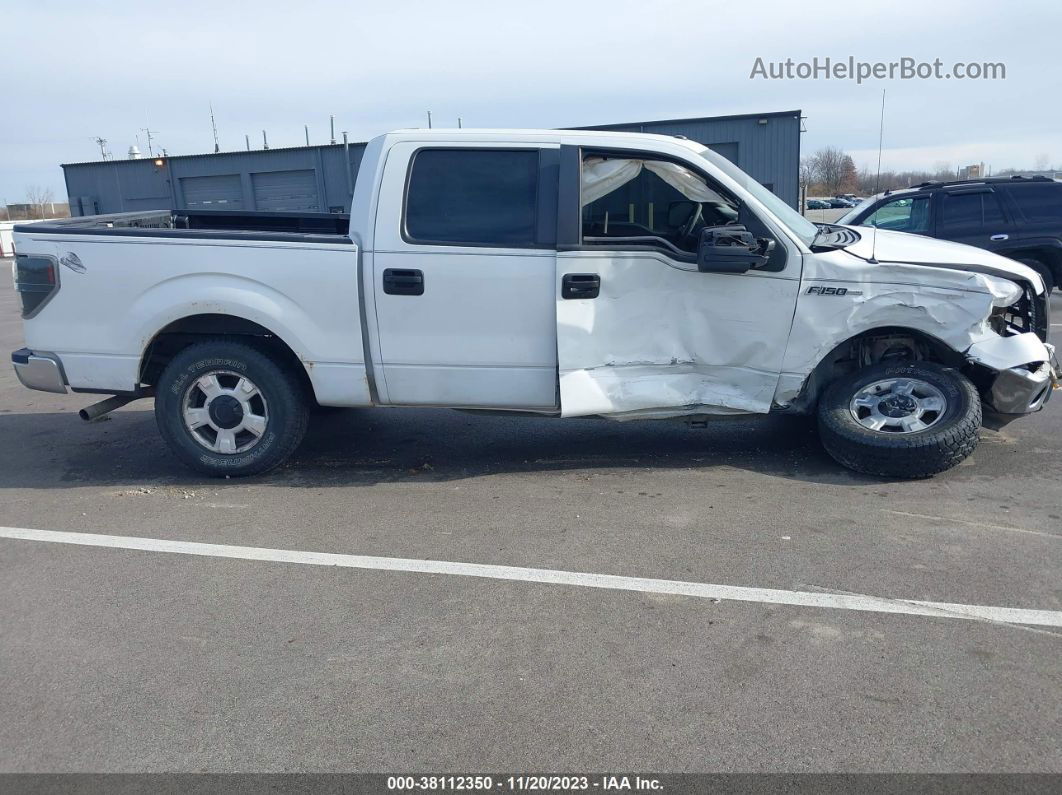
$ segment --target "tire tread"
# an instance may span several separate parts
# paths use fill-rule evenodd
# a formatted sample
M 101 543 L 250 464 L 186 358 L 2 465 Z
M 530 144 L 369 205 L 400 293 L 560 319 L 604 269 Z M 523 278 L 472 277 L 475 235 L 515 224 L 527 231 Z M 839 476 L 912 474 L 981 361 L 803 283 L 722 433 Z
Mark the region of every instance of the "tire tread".
M 959 389 L 963 399 L 959 417 L 944 418 L 945 426 L 936 431 L 931 428 L 924 432 L 908 435 L 877 434 L 857 424 L 847 408 L 856 384 L 878 376 L 875 370 L 885 371 L 886 366 L 878 365 L 837 380 L 828 387 L 820 402 L 818 414 L 820 437 L 827 452 L 842 465 L 865 474 L 916 479 L 927 478 L 956 466 L 974 451 L 979 441 L 982 413 L 980 398 L 973 384 L 955 369 L 920 361 L 909 366 L 911 376 L 920 377 L 919 369 L 949 379 Z

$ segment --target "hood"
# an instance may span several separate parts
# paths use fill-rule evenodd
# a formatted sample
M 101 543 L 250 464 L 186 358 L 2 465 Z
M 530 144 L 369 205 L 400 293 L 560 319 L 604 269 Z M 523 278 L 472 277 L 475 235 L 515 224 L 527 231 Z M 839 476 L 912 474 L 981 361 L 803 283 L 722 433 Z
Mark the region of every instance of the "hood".
M 847 227 L 858 233 L 859 239 L 843 248 L 844 250 L 864 260 L 869 260 L 872 254 L 879 263 L 913 264 L 979 273 L 1026 282 L 1039 294 L 1043 292 L 1043 282 L 1034 270 L 1015 261 L 976 247 L 908 233 L 878 229 L 876 233 L 876 243 L 874 229 L 866 227 Z

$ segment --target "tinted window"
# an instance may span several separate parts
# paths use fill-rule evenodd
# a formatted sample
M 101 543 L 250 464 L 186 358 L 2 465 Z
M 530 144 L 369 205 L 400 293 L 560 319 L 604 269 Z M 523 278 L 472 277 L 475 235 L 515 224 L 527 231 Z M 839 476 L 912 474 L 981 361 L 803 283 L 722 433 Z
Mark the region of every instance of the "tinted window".
M 1027 221 L 1031 222 L 1062 221 L 1062 185 L 1055 183 L 1016 185 L 1010 187 L 1011 195 L 1018 205 Z
M 929 197 L 925 196 L 898 198 L 881 205 L 860 224 L 866 226 L 876 226 L 880 228 L 919 234 L 927 234 L 929 230 Z
M 415 156 L 409 182 L 406 207 L 406 231 L 412 239 L 429 242 L 508 246 L 529 246 L 535 243 L 538 150 L 421 150 Z
M 1004 218 L 999 197 L 995 192 L 990 192 L 982 195 L 983 222 L 985 226 L 999 225 L 1004 223 Z
M 941 198 L 942 202 L 941 219 L 939 233 L 945 234 L 949 231 L 963 229 L 978 230 L 990 226 L 997 226 L 1003 222 L 1003 218 L 998 199 L 994 192 L 980 191 L 982 192 L 945 194 Z

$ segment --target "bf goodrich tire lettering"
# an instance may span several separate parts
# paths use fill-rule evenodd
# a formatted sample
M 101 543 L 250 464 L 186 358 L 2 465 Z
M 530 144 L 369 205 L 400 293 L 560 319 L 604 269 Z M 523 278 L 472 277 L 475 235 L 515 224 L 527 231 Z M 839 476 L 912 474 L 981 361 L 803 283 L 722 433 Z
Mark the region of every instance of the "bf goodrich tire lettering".
M 928 362 L 874 365 L 843 377 L 830 384 L 820 399 L 818 410 L 819 431 L 824 447 L 835 460 L 853 470 L 872 475 L 906 478 L 924 478 L 954 467 L 973 452 L 978 442 L 982 416 L 980 398 L 974 386 L 957 370 Z M 919 429 L 907 432 L 900 422 L 881 423 L 881 430 L 872 429 L 853 407 L 853 401 L 882 384 L 878 390 L 889 395 L 892 384 L 905 382 L 924 385 L 916 394 L 939 395 L 942 400 L 933 404 L 942 406 L 939 416 L 925 415 L 929 422 L 913 422 L 910 427 Z M 884 409 L 890 417 L 908 412 L 918 413 L 917 400 L 904 401 L 901 388 L 899 396 Z
M 305 434 L 308 420 L 308 398 L 302 385 L 295 375 L 274 360 L 265 352 L 245 343 L 226 340 L 209 340 L 188 347 L 178 353 L 163 371 L 156 391 L 155 414 L 160 432 L 175 455 L 190 468 L 211 476 L 244 476 L 264 473 L 283 463 L 295 450 Z M 223 434 L 242 433 L 242 441 L 235 441 L 227 448 L 219 443 Z

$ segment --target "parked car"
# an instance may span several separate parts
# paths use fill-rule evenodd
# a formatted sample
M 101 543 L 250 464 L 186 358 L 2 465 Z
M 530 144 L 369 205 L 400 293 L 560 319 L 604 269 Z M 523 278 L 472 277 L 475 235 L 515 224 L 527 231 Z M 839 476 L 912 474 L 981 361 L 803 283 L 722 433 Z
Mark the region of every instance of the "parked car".
M 854 206 L 852 202 L 845 198 L 841 197 L 833 197 L 826 200 L 830 208 L 850 208 Z
M 838 220 L 840 224 L 859 225 L 915 233 L 976 246 L 1019 261 L 1037 271 L 1049 290 L 1062 283 L 1062 182 L 1043 177 L 1011 177 L 941 182 L 927 182 L 905 190 L 888 192 L 872 197 Z
M 925 477 L 954 466 L 975 448 L 984 413 L 1001 423 L 1043 407 L 1055 378 L 1043 284 L 1034 270 L 976 248 L 883 230 L 872 236 L 848 227 L 814 224 L 708 147 L 677 137 L 596 131 L 408 130 L 376 137 L 363 153 L 349 215 L 160 210 L 42 222 L 16 228 L 15 285 L 22 302 L 26 346 L 11 357 L 21 382 L 34 390 L 111 394 L 81 413 L 88 420 L 136 398 L 153 396 L 158 429 L 178 459 L 206 475 L 252 475 L 284 462 L 301 442 L 312 406 L 431 406 L 558 417 L 695 418 L 776 412 L 817 415 L 824 446 L 841 464 L 863 472 L 902 477 Z
M 806 201 L 806 209 L 826 209 L 830 208 L 830 204 L 826 201 L 818 199 L 810 199 Z

